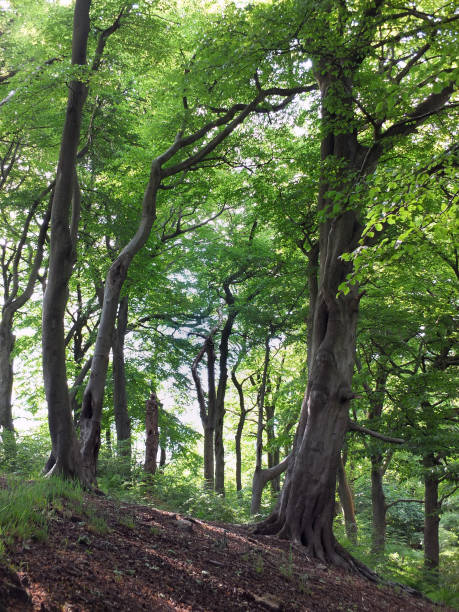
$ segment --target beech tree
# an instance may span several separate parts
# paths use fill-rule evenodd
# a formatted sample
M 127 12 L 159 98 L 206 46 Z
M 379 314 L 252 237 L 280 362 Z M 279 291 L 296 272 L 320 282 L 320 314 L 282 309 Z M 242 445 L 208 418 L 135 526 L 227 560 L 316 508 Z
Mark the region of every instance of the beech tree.
M 321 175 L 317 205 L 319 224 L 319 267 L 316 292 L 312 295 L 313 322 L 309 352 L 309 377 L 289 468 L 277 508 L 269 519 L 258 527 L 260 532 L 276 533 L 306 547 L 311 556 L 345 567 L 351 567 L 371 576 L 369 572 L 347 554 L 336 542 L 332 529 L 335 484 L 340 450 L 349 425 L 349 408 L 354 395 L 352 388 L 358 310 L 362 295 L 357 278 L 346 284 L 353 267 L 346 255 L 378 238 L 384 230 L 385 216 L 375 222 L 372 230 L 363 234 L 372 178 L 377 176 L 379 167 L 400 154 L 400 145 L 408 142 L 415 147 L 417 135 L 440 116 L 444 116 L 455 107 L 450 101 L 455 89 L 455 81 L 452 75 L 453 60 L 450 46 L 443 47 L 456 20 L 450 5 L 440 7 L 398 8 L 381 0 L 370 3 L 345 4 L 334 2 L 320 5 L 319 10 L 301 2 L 295 6 L 301 16 L 293 45 L 305 61 L 308 57 L 320 90 L 321 122 Z M 441 65 L 436 60 L 440 51 Z

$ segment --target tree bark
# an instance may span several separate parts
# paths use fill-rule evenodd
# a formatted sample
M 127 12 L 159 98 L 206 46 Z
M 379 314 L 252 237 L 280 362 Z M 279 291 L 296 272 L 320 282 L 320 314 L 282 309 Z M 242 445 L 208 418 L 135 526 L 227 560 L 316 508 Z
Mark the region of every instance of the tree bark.
M 245 400 L 242 385 L 237 379 L 234 368 L 231 374 L 232 381 L 238 393 L 239 398 L 240 410 L 238 422 L 235 437 L 236 468 L 236 489 L 238 492 L 242 490 L 242 480 L 241 476 L 242 468 L 242 463 L 241 440 L 248 410 L 245 409 Z
M 352 389 L 359 296 L 357 283 L 347 288 L 347 293 L 339 291 L 340 285 L 345 282 L 352 265 L 340 258 L 342 253 L 352 251 L 357 247 L 362 231 L 357 210 L 342 205 L 336 213 L 335 201 L 329 194 L 338 191 L 347 201 L 355 173 L 362 164 L 362 151 L 355 133 L 346 130 L 345 122 L 339 121 L 341 130 L 335 131 L 338 118 L 327 109 L 338 108 L 352 116 L 351 83 L 342 75 L 338 83 L 324 66 L 319 65 L 317 75 L 321 91 L 324 123 L 321 152 L 322 176 L 319 191 L 318 209 L 325 219 L 320 225 L 318 291 L 313 305 L 313 322 L 308 350 L 309 377 L 285 482 L 276 510 L 259 528 L 261 532 L 278 534 L 304 546 L 311 556 L 345 567 L 357 569 L 372 576 L 336 542 L 332 529 L 337 471 L 341 449 L 348 426 L 348 416 L 350 401 L 353 397 Z
M 76 257 L 76 237 L 79 215 L 80 195 L 76 172 L 77 149 L 80 135 L 82 112 L 88 91 L 86 86 L 82 81 L 74 80 L 69 83 L 68 101 L 61 143 L 52 208 L 48 280 L 43 302 L 42 340 L 43 354 L 43 370 L 45 390 L 48 407 L 48 419 L 55 463 L 49 473 L 60 473 L 65 476 L 81 477 L 81 466 L 78 444 L 72 419 L 67 380 L 65 348 L 64 317 L 68 294 L 68 284 Z M 90 0 L 77 0 L 75 5 L 73 27 L 72 52 L 72 65 L 85 65 L 90 22 L 89 18 Z
M 440 549 L 439 542 L 440 505 L 438 497 L 438 492 L 439 478 L 434 469 L 440 464 L 433 454 L 428 454 L 423 459 L 423 463 L 425 470 L 424 476 L 425 496 L 424 542 L 424 565 L 426 569 L 434 572 L 438 570 Z
M 215 410 L 215 491 L 223 495 L 225 494 L 225 464 L 224 453 L 223 430 L 225 410 L 225 399 L 228 376 L 228 352 L 229 340 L 237 314 L 237 310 L 233 310 L 234 298 L 229 289 L 229 284 L 225 286 L 226 301 L 230 309 L 227 319 L 222 331 L 219 347 L 219 376 L 216 399 Z
M 149 180 L 144 195 L 142 206 L 142 215 L 136 233 L 124 248 L 111 266 L 106 277 L 101 318 L 97 336 L 89 381 L 84 392 L 80 422 L 81 440 L 81 450 L 84 478 L 95 485 L 97 460 L 100 444 L 100 428 L 104 394 L 110 349 L 112 344 L 113 333 L 121 291 L 132 259 L 146 243 L 156 216 L 156 198 L 161 179 L 159 162 L 156 158 L 152 163 Z
M 384 553 L 386 532 L 386 501 L 383 486 L 382 455 L 374 453 L 371 457 L 371 488 L 372 510 L 372 539 L 371 552 L 375 555 L 380 555 Z
M 284 460 L 271 468 L 255 470 L 252 485 L 251 512 L 252 515 L 258 514 L 260 510 L 263 490 L 267 483 L 278 477 L 287 469 L 290 458 L 289 454 Z
M 126 295 L 121 300 L 118 307 L 117 324 L 114 330 L 112 346 L 113 364 L 113 394 L 115 423 L 117 436 L 117 447 L 119 455 L 125 458 L 130 464 L 131 452 L 131 425 L 128 410 L 126 383 L 126 378 L 124 352 L 124 344 L 128 321 L 128 299 Z
M 261 495 L 263 488 L 267 481 L 261 476 L 262 468 L 263 442 L 264 416 L 264 410 L 266 387 L 267 382 L 270 357 L 270 346 L 271 334 L 266 335 L 265 344 L 263 370 L 261 383 L 258 395 L 258 421 L 256 443 L 256 463 L 253 477 L 252 486 L 251 514 L 256 514 L 259 510 L 261 502 Z
M 347 479 L 343 458 L 340 456 L 338 467 L 338 489 L 341 505 L 343 509 L 345 524 L 346 535 L 353 544 L 357 544 L 357 524 L 353 496 L 352 492 Z
M 12 355 L 15 339 L 12 330 L 12 320 L 3 318 L 0 324 L 0 426 L 3 430 L 3 442 L 6 448 L 7 444 L 6 439 L 7 437 L 9 445 L 12 438 L 14 441 L 14 428 L 12 414 L 12 407 L 11 403 L 13 380 L 13 360 Z
M 216 396 L 215 385 L 215 353 L 213 340 L 213 336 L 216 332 L 218 328 L 213 328 L 207 337 L 192 365 L 192 376 L 195 383 L 200 411 L 200 416 L 204 432 L 204 482 L 206 487 L 210 489 L 214 489 L 214 445 L 215 411 Z M 208 391 L 207 404 L 198 371 L 198 366 L 205 354 L 207 354 L 207 365 Z
M 158 417 L 159 411 L 159 402 L 156 395 L 153 391 L 146 403 L 146 418 L 145 422 L 146 428 L 146 448 L 144 470 L 153 475 L 155 474 L 157 467 L 157 457 L 159 442 Z

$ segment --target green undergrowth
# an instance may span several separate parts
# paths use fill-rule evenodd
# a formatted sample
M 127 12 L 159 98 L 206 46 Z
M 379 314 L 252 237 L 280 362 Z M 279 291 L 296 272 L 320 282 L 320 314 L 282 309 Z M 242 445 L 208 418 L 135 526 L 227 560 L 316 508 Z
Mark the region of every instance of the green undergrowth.
M 82 506 L 83 494 L 81 487 L 77 483 L 56 478 L 47 479 L 41 478 L 31 481 L 20 480 L 16 477 L 9 477 L 6 483 L 6 487 L 0 489 L 0 554 L 5 554 L 5 548 L 12 544 L 16 540 L 25 541 L 31 539 L 39 541 L 47 539 L 48 523 L 54 509 L 62 507 L 64 500 L 73 506 Z
M 197 478 L 196 474 L 202 475 L 201 465 L 190 465 L 189 456 L 187 462 L 175 462 L 162 469 L 158 469 L 154 477 L 144 473 L 141 465 L 134 462 L 127 466 L 122 459 L 105 455 L 99 463 L 98 484 L 102 491 L 112 498 L 133 503 L 153 505 L 158 508 L 183 514 L 204 520 L 237 523 L 253 522 L 257 518 L 266 515 L 272 505 L 272 500 L 269 493 L 264 497 L 260 516 L 256 517 L 250 515 L 251 490 L 246 488 L 238 492 L 227 481 L 225 497 L 202 486 L 202 477 Z
M 0 558 L 5 556 L 8 549 L 13 549 L 15 542 L 40 541 L 46 541 L 48 534 L 48 528 L 50 521 L 58 517 L 69 519 L 73 517 L 78 517 L 80 523 L 89 533 L 102 535 L 108 532 L 109 528 L 104 517 L 99 514 L 91 503 L 87 500 L 81 487 L 77 482 L 54 477 L 50 478 L 38 477 L 33 480 L 25 481 L 16 477 L 8 477 L 4 488 L 0 488 Z
M 335 533 L 341 544 L 354 556 L 376 572 L 380 576 L 387 581 L 414 588 L 436 603 L 444 604 L 459 610 L 459 591 L 457 587 L 459 583 L 459 548 L 449 548 L 440 555 L 440 568 L 438 572 L 427 571 L 424 567 L 423 549 L 413 549 L 404 539 L 391 536 L 387 538 L 384 554 L 378 555 L 371 554 L 370 529 L 361 529 L 359 534 L 358 543 L 354 544 L 346 538 L 342 525 L 337 521 L 335 525 Z

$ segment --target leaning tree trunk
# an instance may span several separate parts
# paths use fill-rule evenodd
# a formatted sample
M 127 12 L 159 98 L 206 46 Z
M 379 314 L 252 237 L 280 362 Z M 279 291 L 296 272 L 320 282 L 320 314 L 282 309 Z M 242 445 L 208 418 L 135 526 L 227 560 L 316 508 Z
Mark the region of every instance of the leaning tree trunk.
M 351 83 L 344 77 L 338 82 L 320 66 L 318 77 L 323 102 L 324 130 L 321 152 L 323 170 L 319 193 L 318 209 L 324 215 L 320 227 L 318 292 L 311 307 L 314 313 L 311 340 L 308 348 L 309 360 L 308 386 L 303 402 L 289 467 L 277 508 L 268 520 L 258 528 L 263 532 L 275 533 L 305 547 L 311 556 L 348 568 L 357 568 L 358 564 L 336 541 L 332 528 L 334 513 L 336 478 L 341 448 L 348 428 L 350 400 L 354 397 L 352 391 L 352 380 L 355 358 L 355 344 L 360 292 L 356 283 L 340 290 L 352 268 L 352 264 L 342 259 L 341 255 L 356 248 L 362 232 L 357 210 L 348 205 L 355 175 L 362 163 L 360 146 L 354 133 L 346 131 L 344 122 L 327 110 L 339 108 L 352 116 Z M 340 202 L 337 209 L 332 193 L 340 193 Z M 341 129 L 335 133 L 334 129 L 339 122 Z
M 52 208 L 49 264 L 47 285 L 43 301 L 42 339 L 44 384 L 48 408 L 48 419 L 55 463 L 52 469 L 53 473 L 60 473 L 66 476 L 81 476 L 79 450 L 72 418 L 67 381 L 64 324 L 64 317 L 68 294 L 68 283 L 71 276 L 76 255 L 75 248 L 79 214 L 79 201 L 80 195 L 76 172 L 77 149 L 80 135 L 82 112 L 88 90 L 83 82 L 76 80 L 70 82 L 66 114 L 61 143 Z M 74 14 L 72 50 L 72 65 L 85 65 L 90 22 L 89 18 L 90 0 L 76 0 Z
M 128 411 L 124 351 L 124 344 L 128 320 L 128 299 L 126 295 L 121 300 L 119 304 L 117 319 L 117 323 L 113 335 L 112 349 L 113 361 L 113 394 L 115 423 L 117 436 L 117 447 L 119 455 L 125 458 L 128 466 L 131 458 L 131 425 Z
M 156 198 L 161 179 L 160 172 L 160 162 L 156 159 L 152 162 L 149 181 L 144 194 L 142 206 L 142 215 L 136 233 L 124 248 L 111 266 L 106 277 L 102 310 L 91 368 L 91 374 L 83 396 L 80 424 L 81 438 L 81 450 L 84 478 L 92 483 L 96 483 L 96 470 L 98 454 L 100 446 L 100 432 L 103 401 L 109 358 L 120 295 L 131 261 L 147 241 L 156 216 Z
M 440 553 L 439 540 L 440 506 L 438 498 L 438 491 L 439 479 L 435 469 L 438 464 L 438 462 L 432 453 L 424 457 L 423 462 L 425 470 L 424 478 L 425 492 L 425 507 L 424 530 L 424 565 L 426 569 L 434 572 L 438 571 L 439 563 L 439 551 Z

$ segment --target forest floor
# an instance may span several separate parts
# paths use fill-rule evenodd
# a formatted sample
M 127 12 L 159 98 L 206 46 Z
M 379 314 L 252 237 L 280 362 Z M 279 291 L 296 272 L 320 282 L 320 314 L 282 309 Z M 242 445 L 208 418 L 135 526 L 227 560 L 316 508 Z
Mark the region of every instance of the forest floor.
M 311 560 L 275 537 L 254 536 L 248 527 L 202 521 L 146 506 L 118 502 L 108 498 L 88 495 L 77 511 L 67 502 L 54 503 L 49 510 L 48 537 L 43 541 L 18 542 L 8 549 L 9 568 L 0 562 L 0 611 L 115 611 L 251 611 L 385 611 L 448 610 L 393 587 L 376 585 L 356 576 Z

